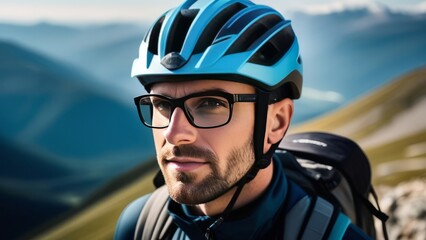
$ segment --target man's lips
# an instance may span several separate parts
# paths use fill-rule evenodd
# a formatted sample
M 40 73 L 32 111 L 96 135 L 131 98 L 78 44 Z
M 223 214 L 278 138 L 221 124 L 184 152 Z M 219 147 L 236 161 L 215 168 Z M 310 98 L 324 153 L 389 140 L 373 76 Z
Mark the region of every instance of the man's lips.
M 177 171 L 191 171 L 208 164 L 209 163 L 201 159 L 189 158 L 177 157 L 169 159 L 165 160 L 166 165 L 171 168 L 172 168 Z

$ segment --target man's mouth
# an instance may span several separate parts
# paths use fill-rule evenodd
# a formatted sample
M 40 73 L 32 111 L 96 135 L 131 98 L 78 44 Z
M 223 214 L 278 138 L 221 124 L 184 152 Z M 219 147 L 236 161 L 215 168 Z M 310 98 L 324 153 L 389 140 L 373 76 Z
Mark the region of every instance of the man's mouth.
M 178 157 L 169 159 L 165 160 L 165 164 L 170 168 L 174 169 L 174 170 L 183 172 L 192 171 L 197 169 L 203 166 L 205 166 L 209 163 L 201 159 Z

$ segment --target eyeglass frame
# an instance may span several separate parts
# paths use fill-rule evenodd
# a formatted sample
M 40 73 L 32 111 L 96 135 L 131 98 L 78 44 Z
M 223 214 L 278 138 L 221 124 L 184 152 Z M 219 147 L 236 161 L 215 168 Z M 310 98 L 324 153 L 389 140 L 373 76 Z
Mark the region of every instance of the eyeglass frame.
M 139 118 L 144 125 L 150 128 L 159 129 L 163 129 L 169 127 L 171 118 L 176 108 L 178 107 L 182 109 L 188 122 L 193 126 L 197 128 L 206 129 L 215 128 L 223 126 L 229 123 L 232 118 L 233 111 L 233 107 L 234 103 L 241 102 L 257 102 L 257 94 L 235 94 L 222 91 L 218 90 L 212 90 L 206 91 L 193 93 L 179 98 L 172 98 L 164 95 L 158 94 L 147 94 L 138 96 L 134 98 L 134 102 L 138 111 Z M 222 124 L 206 127 L 197 126 L 190 116 L 190 114 L 186 108 L 184 103 L 187 100 L 194 97 L 201 97 L 203 96 L 214 96 L 221 97 L 225 98 L 228 102 L 229 106 L 229 113 L 228 120 Z M 157 97 L 165 99 L 171 103 L 171 107 L 169 119 L 168 125 L 160 127 L 155 127 L 150 125 L 145 121 L 139 104 L 141 99 L 146 97 Z

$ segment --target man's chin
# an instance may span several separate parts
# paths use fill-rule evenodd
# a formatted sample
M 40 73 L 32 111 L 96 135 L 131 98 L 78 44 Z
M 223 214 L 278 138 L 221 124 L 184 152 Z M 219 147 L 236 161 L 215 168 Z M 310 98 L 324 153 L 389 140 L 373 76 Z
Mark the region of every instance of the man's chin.
M 229 187 L 224 185 L 218 187 L 216 184 L 216 189 L 214 186 L 204 183 L 199 184 L 193 183 L 186 183 L 178 181 L 173 183 L 167 184 L 168 186 L 170 197 L 176 202 L 181 204 L 190 205 L 195 205 L 204 204 L 212 201 L 218 198 L 224 194 L 229 191 Z
M 176 202 L 181 204 L 190 205 L 196 205 L 204 203 L 197 197 L 197 186 L 189 186 L 190 184 L 179 182 L 173 184 L 169 185 L 169 193 L 171 198 Z

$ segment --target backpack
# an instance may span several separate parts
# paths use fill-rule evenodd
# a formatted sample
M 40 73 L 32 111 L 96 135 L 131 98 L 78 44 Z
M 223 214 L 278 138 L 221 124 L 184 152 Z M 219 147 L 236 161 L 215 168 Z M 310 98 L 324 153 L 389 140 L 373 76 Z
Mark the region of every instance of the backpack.
M 327 239 L 332 226 L 336 220 L 337 213 L 342 212 L 349 216 L 350 220 L 367 234 L 375 239 L 376 235 L 373 216 L 377 217 L 382 223 L 383 237 L 388 239 L 385 223 L 388 216 L 380 210 L 377 196 L 371 183 L 371 170 L 368 158 L 362 150 L 354 141 L 334 134 L 318 132 L 306 132 L 286 135 L 276 152 L 274 156 L 279 158 L 284 164 L 284 171 L 288 179 L 296 184 L 313 197 L 314 201 L 308 202 L 309 215 L 295 217 L 301 222 L 297 239 Z M 171 239 L 177 229 L 167 212 L 168 194 L 161 172 L 159 172 L 154 179 L 154 184 L 158 189 L 151 195 L 139 216 L 134 239 Z M 316 217 L 314 213 L 320 213 L 322 218 L 327 211 L 326 221 L 331 223 L 319 233 L 317 227 L 325 219 Z M 375 201 L 377 208 L 368 200 L 371 195 Z M 302 198 L 296 205 L 303 205 Z M 309 232 L 317 235 L 307 235 Z
M 388 239 L 385 222 L 389 217 L 380 210 L 377 195 L 371 183 L 371 170 L 369 161 L 366 155 L 357 143 L 347 138 L 333 134 L 321 132 L 307 132 L 288 135 L 284 138 L 276 154 L 280 158 L 285 158 L 284 165 L 286 177 L 300 186 L 311 196 L 320 196 L 338 208 L 350 218 L 352 222 L 370 236 L 376 237 L 375 225 L 373 216 L 377 217 L 382 223 L 383 238 Z M 377 208 L 368 200 L 370 196 L 373 198 Z

